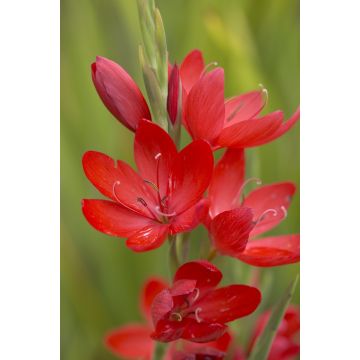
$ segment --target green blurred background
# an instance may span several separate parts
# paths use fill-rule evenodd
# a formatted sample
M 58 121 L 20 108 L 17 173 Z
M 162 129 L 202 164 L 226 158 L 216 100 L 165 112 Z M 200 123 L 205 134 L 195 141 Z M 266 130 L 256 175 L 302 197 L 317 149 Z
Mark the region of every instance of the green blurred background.
M 122 239 L 111 238 L 96 231 L 88 225 L 81 213 L 81 199 L 101 197 L 82 172 L 81 157 L 86 150 L 98 150 L 133 164 L 132 144 L 133 135 L 111 116 L 98 97 L 91 82 L 90 65 L 98 54 L 119 62 L 140 86 L 144 89 L 137 56 L 140 34 L 135 0 L 61 0 L 61 358 L 66 360 L 99 359 L 115 359 L 102 345 L 102 337 L 107 330 L 130 321 L 142 321 L 138 308 L 138 294 L 143 281 L 150 275 L 168 276 L 167 246 L 149 253 L 135 254 L 126 248 Z M 197 48 L 202 50 L 207 62 L 217 61 L 226 71 L 226 95 L 230 96 L 254 89 L 261 83 L 269 90 L 269 103 L 266 110 L 283 109 L 288 118 L 299 104 L 299 0 L 275 0 L 157 0 L 166 29 L 170 60 L 180 62 L 190 49 Z M 264 183 L 289 180 L 299 184 L 299 124 L 295 129 L 279 140 L 248 152 L 248 176 L 260 177 Z M 299 270 L 298 264 L 263 271 L 263 290 L 266 294 L 263 307 L 270 307 Z M 247 282 L 250 275 L 248 266 L 228 258 L 221 258 L 217 261 L 228 275 L 227 281 Z M 299 231 L 299 194 L 297 194 L 290 209 L 288 218 L 271 233 L 282 234 Z M 248 319 L 237 321 L 234 326 L 239 335 L 240 342 L 245 340 L 256 315 Z M 195 254 L 206 233 L 200 229 L 192 239 Z M 300 294 L 298 290 L 293 301 L 298 304 Z

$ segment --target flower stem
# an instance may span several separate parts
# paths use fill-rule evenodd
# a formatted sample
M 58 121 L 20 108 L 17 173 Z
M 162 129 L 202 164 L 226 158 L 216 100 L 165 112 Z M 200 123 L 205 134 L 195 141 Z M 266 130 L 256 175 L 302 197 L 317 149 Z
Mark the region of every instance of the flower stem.
M 217 255 L 217 250 L 214 248 L 212 248 L 209 253 L 207 259 L 208 261 L 212 261 Z
M 176 235 L 170 235 L 169 237 L 170 249 L 169 256 L 169 260 L 170 270 L 171 274 L 174 274 L 180 265 L 180 261 L 178 256 L 177 245 L 177 239 Z
M 154 355 L 153 356 L 153 360 L 162 360 L 164 357 L 166 346 L 166 344 L 160 342 L 156 342 L 155 347 Z

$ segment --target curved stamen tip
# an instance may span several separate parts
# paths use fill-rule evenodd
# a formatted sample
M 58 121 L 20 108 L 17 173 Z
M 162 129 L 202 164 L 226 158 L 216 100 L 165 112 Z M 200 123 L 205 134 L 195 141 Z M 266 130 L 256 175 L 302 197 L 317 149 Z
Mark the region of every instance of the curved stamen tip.
M 162 216 L 169 217 L 175 216 L 176 214 L 176 212 L 169 213 L 165 213 L 161 211 L 160 206 L 156 206 L 155 209 L 156 213 Z
M 278 215 L 278 211 L 274 209 L 268 209 L 261 214 L 256 222 L 256 224 L 258 224 L 265 219 L 266 216 L 271 213 L 273 214 L 273 218 L 274 217 Z
M 182 315 L 180 313 L 174 312 L 175 313 L 171 313 L 170 318 L 170 319 L 174 321 L 181 322 L 182 320 Z
M 154 158 L 156 159 L 154 160 L 158 160 L 162 155 L 162 153 L 160 152 L 156 154 Z
M 239 194 L 243 193 L 244 189 L 249 183 L 254 182 L 257 184 L 255 185 L 260 185 L 262 184 L 262 180 L 258 178 L 254 177 L 250 178 L 244 181 L 244 182 L 241 186 L 239 192 Z
M 288 214 L 288 212 L 286 208 L 284 207 L 286 206 L 282 206 L 279 208 L 283 211 L 284 217 L 284 219 L 287 218 Z
M 113 185 L 112 191 L 115 198 L 119 203 L 121 202 L 118 197 L 116 193 L 116 186 L 118 186 L 122 183 L 119 180 L 117 181 L 115 181 Z
M 268 91 L 261 82 L 259 85 L 259 86 L 261 89 L 261 90 L 265 97 L 265 103 L 267 103 L 268 99 Z
M 200 290 L 197 288 L 194 289 L 195 294 L 194 297 L 192 301 L 194 302 L 198 299 L 200 294 Z
M 199 307 L 200 308 L 196 308 L 195 312 L 195 316 L 196 320 L 198 323 L 202 322 L 202 320 L 199 315 L 199 313 L 202 309 Z

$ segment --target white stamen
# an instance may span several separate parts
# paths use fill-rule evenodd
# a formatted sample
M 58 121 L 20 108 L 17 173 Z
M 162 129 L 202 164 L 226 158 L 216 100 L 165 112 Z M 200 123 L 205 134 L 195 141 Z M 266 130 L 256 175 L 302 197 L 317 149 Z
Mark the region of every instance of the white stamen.
M 195 317 L 198 323 L 201 323 L 202 319 L 199 317 L 199 313 L 202 309 L 200 307 L 196 309 L 195 312 Z
M 196 289 L 195 287 L 194 292 L 196 292 L 196 293 L 193 299 L 193 302 L 195 302 L 198 298 L 200 294 L 200 291 L 197 287 Z
M 256 224 L 257 224 L 264 220 L 264 218 L 268 215 L 266 214 L 272 213 L 274 217 L 278 215 L 278 214 L 277 210 L 273 209 L 268 209 L 261 214 L 256 222 Z
M 281 206 L 281 210 L 282 210 L 284 215 L 284 219 L 287 218 L 288 213 L 286 208 L 283 206 Z
M 243 193 L 244 189 L 248 184 L 252 182 L 256 182 L 256 185 L 261 185 L 262 183 L 261 179 L 253 177 L 251 178 L 250 178 L 245 181 L 244 182 L 241 186 L 239 192 L 239 194 Z
M 155 155 L 155 160 L 158 160 L 162 155 L 160 152 Z
M 264 93 L 265 99 L 265 105 L 267 104 L 268 100 L 268 91 L 264 86 L 264 85 L 260 83 L 259 86 L 261 88 L 263 95 Z
M 121 184 L 120 181 L 115 181 L 113 185 L 113 189 L 111 190 L 113 190 L 113 194 L 116 200 L 120 203 L 121 203 L 121 202 L 117 196 L 116 191 L 116 186 L 120 185 Z
M 156 206 L 155 209 L 155 210 L 158 214 L 162 216 L 171 217 L 176 215 L 176 212 L 170 213 L 165 213 L 160 210 L 160 206 Z

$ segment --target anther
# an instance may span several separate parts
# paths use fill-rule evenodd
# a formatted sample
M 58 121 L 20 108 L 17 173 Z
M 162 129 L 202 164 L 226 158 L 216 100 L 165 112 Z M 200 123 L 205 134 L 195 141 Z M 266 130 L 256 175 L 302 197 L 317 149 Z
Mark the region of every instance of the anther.
M 160 152 L 155 155 L 155 160 L 158 160 L 162 155 Z
M 165 213 L 160 210 L 160 206 L 156 206 L 155 209 L 155 210 L 158 214 L 162 216 L 171 217 L 176 215 L 176 212 L 170 213 Z
M 151 186 L 156 192 L 159 192 L 159 188 L 152 182 L 148 180 L 144 179 L 143 181 L 147 184 Z
M 174 321 L 181 322 L 182 320 L 183 319 L 181 314 L 176 312 L 172 313 L 171 312 L 170 319 L 170 320 Z
M 148 206 L 146 202 L 143 198 L 139 197 L 137 199 L 138 203 L 139 202 L 145 207 L 147 207 Z
M 117 196 L 116 191 L 116 186 L 120 185 L 120 181 L 115 181 L 113 185 L 113 187 L 112 191 L 115 198 L 120 204 L 121 202 Z
M 218 65 L 219 64 L 215 61 L 213 62 L 211 62 L 205 66 L 200 76 L 201 77 L 212 67 L 217 67 Z
M 261 214 L 256 222 L 256 224 L 257 224 L 264 220 L 265 217 L 270 213 L 272 213 L 274 217 L 278 215 L 278 214 L 277 210 L 273 209 L 268 209 Z
M 200 294 L 200 290 L 197 288 L 194 289 L 195 295 L 193 299 L 193 303 L 194 302 L 198 299 Z
M 202 310 L 199 306 L 199 308 L 196 308 L 195 312 L 195 316 L 196 320 L 198 323 L 202 322 L 202 320 L 199 316 L 199 312 Z

